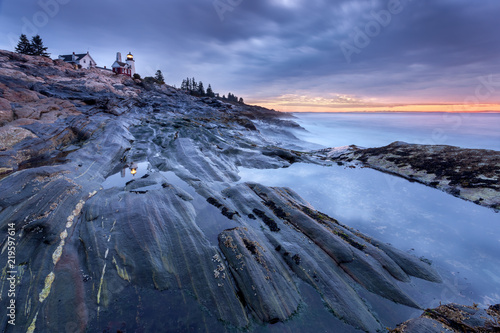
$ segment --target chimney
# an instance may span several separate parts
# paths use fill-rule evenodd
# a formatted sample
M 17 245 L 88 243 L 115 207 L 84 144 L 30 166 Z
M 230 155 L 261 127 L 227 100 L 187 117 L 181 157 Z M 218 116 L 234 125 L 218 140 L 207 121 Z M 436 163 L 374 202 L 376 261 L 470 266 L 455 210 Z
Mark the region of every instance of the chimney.
M 73 52 L 72 57 L 72 61 L 75 62 L 76 60 L 76 56 L 75 52 Z
M 121 53 L 119 52 L 117 52 L 117 57 L 116 61 L 118 62 L 122 62 Z

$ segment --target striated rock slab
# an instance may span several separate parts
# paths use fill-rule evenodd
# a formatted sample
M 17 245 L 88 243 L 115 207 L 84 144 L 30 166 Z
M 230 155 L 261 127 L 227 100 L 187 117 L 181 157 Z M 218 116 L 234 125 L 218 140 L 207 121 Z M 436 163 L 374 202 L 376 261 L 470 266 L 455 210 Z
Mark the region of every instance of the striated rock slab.
M 86 142 L 86 146 L 72 152 L 68 152 L 66 163 L 55 163 L 46 166 L 32 165 L 5 178 L 0 183 L 0 237 L 2 244 L 6 244 L 8 224 L 14 226 L 16 248 L 14 269 L 17 273 L 16 305 L 27 310 L 17 312 L 17 326 L 25 330 L 36 328 L 41 331 L 63 331 L 68 323 L 74 324 L 81 328 L 91 321 L 87 315 L 91 306 L 83 301 L 80 242 L 77 237 L 81 213 L 86 201 L 96 193 L 114 161 L 119 159 L 130 144 L 123 129 L 118 126 L 109 126 L 106 130 Z M 62 304 L 68 305 L 62 311 L 57 310 Z M 3 263 L 5 258 L 7 253 L 1 253 Z M 6 327 L 4 321 L 7 317 L 2 318 L 2 327 Z
M 433 187 L 437 188 L 453 195 L 480 205 L 500 210 L 500 152 L 491 150 L 475 149 L 470 149 L 441 145 L 420 145 L 401 142 L 395 142 L 385 147 L 364 149 L 353 146 L 340 150 L 336 149 L 328 149 L 317 152 L 324 158 L 336 161 L 358 161 L 371 168 L 392 174 Z
M 317 247 L 309 246 L 300 247 L 291 241 L 298 241 L 300 245 L 300 238 L 279 242 L 273 235 L 267 234 L 276 251 L 287 264 L 292 271 L 302 280 L 315 288 L 321 296 L 330 311 L 340 319 L 357 328 L 367 331 L 371 331 L 381 328 L 374 315 L 363 301 L 358 295 L 343 271 L 332 259 Z
M 274 323 L 288 319 L 298 308 L 301 298 L 293 281 L 291 273 L 283 262 L 277 258 L 273 250 L 264 239 L 262 241 L 251 231 L 246 228 L 236 228 L 222 232 L 219 236 L 219 245 L 227 260 L 232 274 L 243 297 L 252 314 L 261 322 Z
M 137 286 L 158 293 L 158 306 L 176 306 L 168 296 L 162 297 L 160 291 L 169 290 L 193 299 L 199 305 L 191 310 L 197 313 L 199 322 L 206 320 L 201 318 L 213 316 L 219 320 L 241 328 L 248 325 L 245 311 L 236 294 L 232 280 L 217 248 L 211 246 L 195 222 L 195 211 L 188 199 L 174 187 L 166 186 L 160 189 L 143 193 L 119 191 L 115 188 L 100 192 L 88 201 L 83 212 L 84 220 L 80 235 L 80 241 L 86 257 L 85 269 L 92 279 L 92 283 L 87 284 L 87 292 L 100 308 L 95 315 L 99 316 L 99 311 L 106 311 L 106 317 L 113 317 L 125 320 L 134 313 L 124 313 L 120 303 L 142 297 L 144 291 L 134 295 L 125 290 L 126 286 Z M 146 328 L 150 327 L 149 321 L 161 320 L 163 314 L 159 312 L 145 316 L 141 323 Z M 124 290 L 118 293 L 116 288 Z

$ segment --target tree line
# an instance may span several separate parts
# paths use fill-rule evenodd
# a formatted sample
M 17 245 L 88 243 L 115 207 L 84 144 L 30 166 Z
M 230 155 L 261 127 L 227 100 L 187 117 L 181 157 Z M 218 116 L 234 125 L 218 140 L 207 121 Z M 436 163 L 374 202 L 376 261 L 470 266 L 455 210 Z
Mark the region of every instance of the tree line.
M 51 54 L 46 52 L 48 48 L 44 46 L 41 37 L 38 35 L 32 37 L 30 42 L 25 34 L 21 34 L 19 41 L 15 49 L 16 52 L 22 54 L 40 56 L 49 57 Z
M 182 81 L 180 89 L 183 90 L 190 92 L 193 95 L 200 96 L 217 97 L 217 96 L 213 91 L 211 86 L 210 83 L 205 91 L 205 89 L 202 81 L 198 82 L 197 83 L 194 77 L 191 79 L 188 78 Z
M 187 78 L 182 81 L 180 89 L 189 92 L 191 95 L 203 97 L 203 96 L 219 98 L 229 101 L 233 102 L 242 103 L 243 105 L 244 101 L 242 97 L 239 98 L 232 93 L 228 93 L 227 99 L 225 95 L 220 97 L 219 93 L 215 93 L 212 88 L 210 84 L 208 86 L 206 90 L 205 89 L 202 81 L 197 82 L 194 77 L 192 78 Z

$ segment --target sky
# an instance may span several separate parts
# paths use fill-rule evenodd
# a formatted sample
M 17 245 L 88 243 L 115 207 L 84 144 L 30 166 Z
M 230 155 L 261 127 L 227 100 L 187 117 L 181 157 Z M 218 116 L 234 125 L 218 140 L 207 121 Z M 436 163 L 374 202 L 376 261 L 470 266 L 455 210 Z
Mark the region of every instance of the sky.
M 184 77 L 194 77 L 222 95 L 230 92 L 244 99 L 247 104 L 255 104 L 286 112 L 403 111 L 442 111 L 459 112 L 500 111 L 500 1 L 495 0 L 175 0 L 111 1 L 107 0 L 0 0 L 0 48 L 13 51 L 21 33 L 41 36 L 53 59 L 62 54 L 89 52 L 99 66 L 112 66 L 117 52 L 134 54 L 137 72 L 143 76 L 152 76 L 160 68 L 167 83 L 179 87 Z

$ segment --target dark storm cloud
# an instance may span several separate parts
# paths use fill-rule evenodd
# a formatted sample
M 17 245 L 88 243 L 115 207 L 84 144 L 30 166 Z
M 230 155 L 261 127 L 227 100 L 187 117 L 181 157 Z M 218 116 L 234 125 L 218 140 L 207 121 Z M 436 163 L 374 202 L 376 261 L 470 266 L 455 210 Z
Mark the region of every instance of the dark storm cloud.
M 58 12 L 37 30 L 54 53 L 91 50 L 99 62 L 111 64 L 116 51 L 135 53 L 139 72 L 150 75 L 158 68 L 165 72 L 168 82 L 178 85 L 184 76 L 194 76 L 212 84 L 222 92 L 231 91 L 251 97 L 262 98 L 291 94 L 344 94 L 371 97 L 385 97 L 407 95 L 409 100 L 440 99 L 455 99 L 474 90 L 479 77 L 499 73 L 500 40 L 497 15 L 500 11 L 500 2 L 492 0 L 477 2 L 459 0 L 347 0 L 343 1 L 309 0 L 243 0 L 105 1 L 51 0 L 29 1 L 8 0 L 0 2 L 0 29 L 4 34 L 19 35 L 28 20 L 33 23 L 36 15 L 51 3 L 59 4 Z M 0 47 L 13 49 L 5 37 L 0 43 Z

